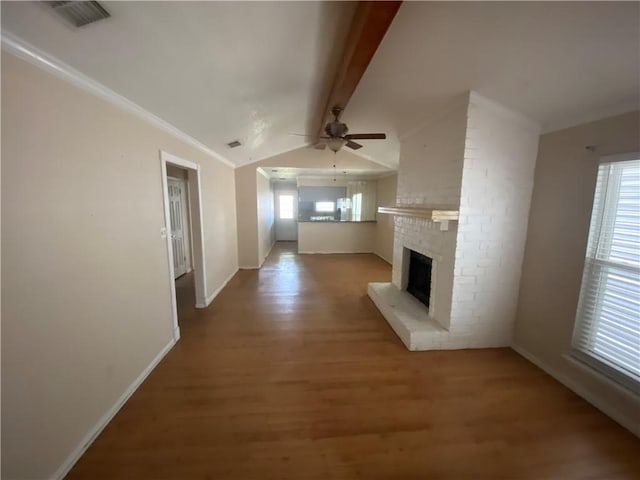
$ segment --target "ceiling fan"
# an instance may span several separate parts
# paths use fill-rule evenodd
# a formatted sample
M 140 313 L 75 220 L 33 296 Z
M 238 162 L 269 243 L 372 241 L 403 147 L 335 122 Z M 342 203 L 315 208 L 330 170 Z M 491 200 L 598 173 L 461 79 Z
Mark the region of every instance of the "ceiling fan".
M 334 120 L 326 124 L 324 130 L 327 136 L 321 136 L 320 139 L 325 140 L 330 149 L 336 153 L 345 145 L 355 151 L 363 146 L 353 141 L 354 140 L 386 139 L 386 134 L 382 133 L 371 133 L 349 134 L 347 125 L 339 120 L 342 110 L 339 106 L 334 106 L 331 111 L 334 116 Z
M 334 120 L 326 124 L 324 128 L 325 135 L 318 137 L 321 141 L 313 146 L 317 149 L 323 149 L 328 145 L 331 150 L 336 153 L 345 145 L 354 150 L 362 148 L 362 145 L 352 140 L 386 139 L 386 134 L 382 133 L 371 133 L 349 134 L 347 125 L 339 120 L 342 110 L 339 106 L 334 106 L 331 111 L 334 116 Z
M 349 134 L 347 124 L 340 122 L 339 118 L 350 99 L 402 3 L 401 1 L 359 1 L 354 12 L 349 32 L 347 36 L 343 53 L 335 74 L 330 92 L 322 110 L 320 120 L 316 125 L 318 129 L 316 135 L 292 134 L 311 137 L 315 140 L 321 140 L 312 145 L 317 149 L 324 149 L 328 145 L 331 150 L 336 153 L 345 145 L 354 150 L 362 148 L 360 144 L 352 140 L 386 139 L 386 135 L 382 133 Z M 329 109 L 334 118 L 322 127 L 329 114 Z

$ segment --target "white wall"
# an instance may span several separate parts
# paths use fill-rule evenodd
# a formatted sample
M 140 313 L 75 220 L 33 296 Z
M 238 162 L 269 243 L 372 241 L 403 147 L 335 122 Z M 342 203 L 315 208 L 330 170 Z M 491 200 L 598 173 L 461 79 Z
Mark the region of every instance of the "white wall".
M 138 118 L 4 52 L 2 61 L 2 478 L 29 479 L 50 478 L 59 470 L 150 363 L 173 341 L 167 241 L 159 235 L 164 221 L 160 149 L 200 164 L 208 294 L 216 291 L 237 268 L 237 257 L 234 170 Z
M 374 253 L 382 258 L 389 263 L 392 263 L 393 253 L 394 231 L 394 217 L 390 215 L 376 213 L 376 219 L 377 223 L 375 240 Z M 377 207 L 384 206 L 388 207 L 396 205 L 397 183 L 397 174 L 377 179 L 377 189 L 376 193 Z
M 258 236 L 257 185 L 256 168 L 253 164 L 242 168 L 236 168 L 234 172 L 235 176 L 236 213 L 237 231 L 238 261 L 240 268 L 259 268 L 260 262 L 259 240 Z
M 514 347 L 575 391 L 623 424 L 640 435 L 640 399 L 594 371 L 570 359 L 571 339 L 579 296 L 599 159 L 605 155 L 640 151 L 640 111 L 626 114 L 542 135 L 540 140 L 520 289 Z M 594 154 L 584 148 L 588 145 L 596 145 Z
M 256 172 L 257 198 L 259 253 L 260 266 L 262 264 L 270 251 L 275 241 L 274 206 L 274 191 L 273 186 L 268 176 L 262 169 L 258 168 Z
M 374 250 L 376 222 L 299 222 L 298 227 L 298 253 L 370 253 Z

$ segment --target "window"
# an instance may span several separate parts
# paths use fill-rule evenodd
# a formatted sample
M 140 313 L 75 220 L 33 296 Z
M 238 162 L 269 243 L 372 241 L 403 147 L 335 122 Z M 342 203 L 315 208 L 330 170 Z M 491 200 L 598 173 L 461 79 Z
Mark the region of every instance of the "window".
M 635 391 L 640 393 L 640 162 L 638 155 L 633 155 L 635 159 L 604 163 L 599 167 L 580 297 L 572 343 L 575 356 Z
M 294 195 L 279 195 L 279 218 L 284 220 L 289 219 L 294 219 Z
M 352 221 L 361 221 L 362 217 L 362 193 L 355 193 L 352 198 Z
M 317 201 L 319 202 L 315 202 L 315 211 L 318 212 L 334 212 L 335 210 L 335 202 L 329 201 Z

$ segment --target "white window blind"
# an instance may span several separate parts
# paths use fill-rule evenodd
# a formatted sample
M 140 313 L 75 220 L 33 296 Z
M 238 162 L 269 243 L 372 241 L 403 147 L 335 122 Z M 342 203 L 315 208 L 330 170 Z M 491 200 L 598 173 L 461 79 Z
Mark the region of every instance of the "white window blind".
M 577 357 L 636 391 L 640 393 L 640 159 L 603 163 L 599 168 L 579 303 L 573 337 L 573 349 Z
M 352 198 L 352 221 L 362 221 L 362 193 L 355 193 Z

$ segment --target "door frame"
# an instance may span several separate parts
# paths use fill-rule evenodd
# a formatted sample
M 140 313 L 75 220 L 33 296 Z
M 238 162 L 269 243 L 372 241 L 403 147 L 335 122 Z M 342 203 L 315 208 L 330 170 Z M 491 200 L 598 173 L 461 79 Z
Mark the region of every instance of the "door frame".
M 177 306 L 173 260 L 173 251 L 170 234 L 171 230 L 169 202 L 167 164 L 173 165 L 187 170 L 188 174 L 189 207 L 191 220 L 190 228 L 192 247 L 192 267 L 194 272 L 195 292 L 195 308 L 203 308 L 207 307 L 206 298 L 207 287 L 206 274 L 206 262 L 204 242 L 200 165 L 160 150 L 160 156 L 165 224 L 162 233 L 166 241 L 168 267 L 168 277 L 170 288 L 174 338 L 176 341 L 181 337 L 178 323 Z

